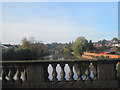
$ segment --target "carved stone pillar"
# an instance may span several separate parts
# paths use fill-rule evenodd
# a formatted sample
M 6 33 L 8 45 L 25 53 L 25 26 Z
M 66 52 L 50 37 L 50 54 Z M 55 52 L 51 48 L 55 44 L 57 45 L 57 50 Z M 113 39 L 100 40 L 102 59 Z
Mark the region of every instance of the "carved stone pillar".
M 2 76 L 2 66 L 0 66 L 0 76 Z
M 16 83 L 22 83 L 21 74 L 22 71 L 20 66 L 18 67 L 17 68 L 16 76 L 17 78 Z
M 23 76 L 24 78 L 24 82 L 27 82 L 27 75 L 26 68 L 24 68 Z
M 69 76 L 70 76 L 69 80 L 71 81 L 75 80 L 73 78 L 74 73 L 73 72 L 73 63 L 71 63 L 69 64 L 70 70 Z
M 55 63 L 52 64 L 53 69 L 53 73 L 52 74 L 53 78 L 52 81 L 57 81 L 57 75 L 56 68 L 57 64 Z
M 9 71 L 8 67 L 4 66 L 2 66 L 2 83 L 6 83 L 7 81 L 6 76 L 8 76 Z
M 78 65 L 78 69 L 77 73 L 78 77 L 77 81 L 81 81 L 82 79 L 81 78 L 82 74 L 80 66 L 80 64 L 76 64 Z
M 9 68 L 9 72 L 8 76 L 9 78 L 9 82 L 15 82 L 14 77 L 16 72 L 16 68 L 14 66 L 10 66 Z
M 114 67 L 115 79 L 116 81 L 118 79 L 117 74 L 116 66 L 117 62 L 114 62 Z
M 85 64 L 86 68 L 86 69 L 85 73 L 86 77 L 85 81 L 89 81 L 90 80 L 90 76 L 89 65 L 91 64 L 87 63 L 89 64 Z
M 44 71 L 44 78 L 45 82 L 49 82 L 50 80 L 48 78 L 49 75 L 48 70 L 49 63 L 43 65 Z
M 39 63 L 41 64 L 35 63 L 37 64 L 33 64 L 26 66 L 25 72 L 27 73 L 27 83 L 24 83 L 23 81 L 24 87 L 25 88 L 37 88 L 43 87 L 47 86 L 44 84 L 46 79 L 46 70 L 45 72 L 46 68 L 47 70 L 46 63 Z
M 111 80 L 109 81 L 114 80 L 116 79 L 116 77 L 115 73 L 116 75 L 115 70 L 116 70 L 115 67 L 115 63 L 112 61 L 107 61 L 107 59 L 105 63 L 105 61 L 98 64 L 97 64 L 98 78 L 98 79 L 103 81 L 104 80 Z
M 97 80 L 98 73 L 97 70 L 97 64 L 94 63 L 93 66 L 94 66 L 93 73 L 94 75 L 93 80 Z
M 63 63 L 60 64 L 61 68 L 61 74 L 60 72 L 61 77 L 61 81 L 65 81 L 66 80 L 65 77 L 65 71 L 64 70 L 65 64 Z

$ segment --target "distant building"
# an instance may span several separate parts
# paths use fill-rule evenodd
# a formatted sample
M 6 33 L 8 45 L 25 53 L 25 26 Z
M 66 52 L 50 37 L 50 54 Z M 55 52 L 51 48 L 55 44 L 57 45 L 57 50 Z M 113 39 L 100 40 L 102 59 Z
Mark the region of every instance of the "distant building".
M 112 41 L 106 41 L 105 43 L 105 47 L 106 46 L 112 47 Z
M 116 43 L 116 44 L 111 45 L 114 46 L 120 47 L 120 44 Z
M 94 47 L 101 47 L 103 45 L 98 43 L 93 43 Z
M 18 45 L 5 44 L 0 44 L 0 48 L 5 49 L 9 48 L 10 47 L 15 49 L 18 48 Z
M 115 46 L 120 47 L 120 40 L 115 40 L 117 41 L 113 40 L 112 42 L 112 46 Z
M 7 47 L 13 47 L 13 45 L 9 44 L 1 44 Z
M 105 41 L 104 45 L 110 47 L 111 47 L 115 46 L 120 47 L 120 40 L 113 40 L 109 41 Z M 94 47 L 101 47 L 102 45 L 102 41 L 97 41 L 99 42 L 93 43 Z
M 1 44 L 0 47 L 1 49 L 5 49 L 8 48 L 8 47 Z

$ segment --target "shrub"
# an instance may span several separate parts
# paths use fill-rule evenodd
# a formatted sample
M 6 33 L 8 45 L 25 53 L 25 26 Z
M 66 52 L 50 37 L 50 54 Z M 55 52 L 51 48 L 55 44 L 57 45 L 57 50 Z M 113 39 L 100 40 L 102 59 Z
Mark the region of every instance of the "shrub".
M 104 59 L 104 56 L 102 55 L 99 57 L 102 59 Z
M 107 58 L 109 58 L 109 56 L 104 57 Z
M 94 57 L 97 58 L 99 58 L 99 56 Z

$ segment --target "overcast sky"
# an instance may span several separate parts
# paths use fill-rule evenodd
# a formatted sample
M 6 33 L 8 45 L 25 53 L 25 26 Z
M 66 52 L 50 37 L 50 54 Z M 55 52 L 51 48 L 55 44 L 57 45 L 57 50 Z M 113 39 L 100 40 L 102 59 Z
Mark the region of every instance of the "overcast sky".
M 2 38 L 3 43 L 12 43 L 12 44 L 16 43 L 20 43 L 23 37 L 27 37 L 28 38 L 31 36 L 35 37 L 35 39 L 39 41 L 43 41 L 45 43 L 50 43 L 55 41 L 58 42 L 68 42 L 76 39 L 77 37 L 82 36 L 89 40 L 92 39 L 92 41 L 97 41 L 102 39 L 106 39 L 110 40 L 114 37 L 118 37 L 118 3 L 116 2 L 73 2 L 43 2 L 18 2 L 20 3 L 5 2 L 2 6 L 2 23 L 3 27 Z

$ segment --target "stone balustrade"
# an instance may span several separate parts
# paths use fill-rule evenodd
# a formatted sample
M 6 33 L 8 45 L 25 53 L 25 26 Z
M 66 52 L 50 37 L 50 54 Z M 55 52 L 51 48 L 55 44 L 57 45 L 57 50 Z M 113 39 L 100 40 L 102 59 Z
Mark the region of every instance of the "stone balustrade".
M 119 82 L 116 76 L 117 72 L 116 69 L 116 65 L 120 60 L 118 59 L 99 60 L 91 60 L 85 59 L 87 60 L 50 60 L 26 61 L 5 61 L 0 63 L 2 63 L 2 67 L 0 66 L 1 73 L 2 79 L 2 88 L 119 88 Z M 70 70 L 69 73 L 69 80 L 66 80 L 65 75 L 66 77 L 65 66 L 67 63 L 68 65 Z M 60 74 L 61 78 L 59 81 L 57 77 L 58 74 L 56 70 L 56 68 L 58 64 L 60 65 L 61 69 Z M 53 69 L 52 74 L 52 80 L 49 79 L 48 66 L 51 65 Z M 75 69 L 75 67 L 77 68 L 76 71 L 78 77 L 76 81 L 74 78 L 73 66 Z M 92 73 L 92 77 L 91 75 Z

